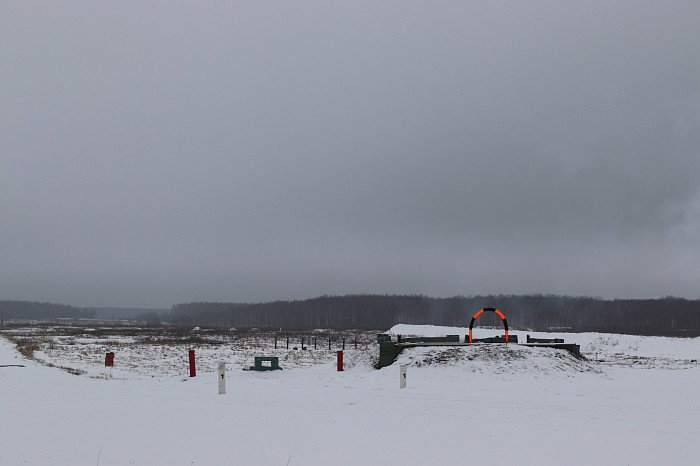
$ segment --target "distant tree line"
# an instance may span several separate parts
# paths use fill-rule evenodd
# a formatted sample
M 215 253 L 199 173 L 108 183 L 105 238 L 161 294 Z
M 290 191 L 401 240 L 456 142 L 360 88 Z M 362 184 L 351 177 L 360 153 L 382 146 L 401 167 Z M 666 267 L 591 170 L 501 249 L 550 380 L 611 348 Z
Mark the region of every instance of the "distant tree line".
M 315 328 L 342 329 L 387 329 L 396 324 L 424 324 L 468 327 L 472 317 L 481 308 L 493 306 L 505 314 L 510 328 L 535 331 L 595 332 L 677 336 L 700 336 L 700 301 L 673 297 L 657 299 L 624 299 L 606 300 L 598 298 L 549 295 L 497 295 L 442 298 L 435 298 L 419 295 L 363 295 L 323 296 L 314 299 L 260 303 L 215 303 L 199 302 L 174 305 L 167 318 L 172 324 L 224 328 L 310 329 Z M 502 326 L 501 319 L 493 313 L 484 313 L 477 319 L 476 326 Z
M 76 307 L 70 305 L 49 303 L 22 301 L 4 300 L 0 300 L 0 317 L 4 320 L 14 319 L 37 320 L 50 320 L 62 318 L 92 318 L 96 315 L 94 310 Z
M 147 325 L 152 326 L 157 326 L 161 324 L 161 319 L 157 312 L 153 311 L 150 311 L 139 314 L 134 317 L 134 320 L 143 322 Z

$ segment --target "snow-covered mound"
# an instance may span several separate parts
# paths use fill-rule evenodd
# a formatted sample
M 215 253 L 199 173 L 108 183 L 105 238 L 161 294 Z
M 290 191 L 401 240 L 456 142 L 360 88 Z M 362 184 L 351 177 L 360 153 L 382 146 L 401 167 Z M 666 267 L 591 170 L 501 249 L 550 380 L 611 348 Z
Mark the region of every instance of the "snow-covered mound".
M 603 373 L 598 363 L 576 358 L 569 351 L 547 348 L 529 347 L 511 344 L 507 345 L 493 344 L 476 344 L 471 346 L 449 347 L 425 347 L 407 348 L 398 357 L 396 363 L 419 367 L 440 365 L 441 366 L 450 366 L 450 369 L 475 373 L 497 374 L 506 377 L 516 376 L 571 375 L 586 372 Z
M 647 368 L 681 369 L 699 367 L 700 347 L 700 338 L 680 338 L 594 333 L 533 332 L 517 330 L 511 330 L 509 335 L 517 335 L 520 343 L 526 342 L 527 334 L 534 338 L 557 338 L 564 339 L 566 343 L 574 343 L 580 345 L 582 354 L 590 363 L 580 362 L 582 372 L 596 366 L 594 362 L 606 365 L 631 366 Z M 468 327 L 455 327 L 399 324 L 391 328 L 387 333 L 394 335 L 437 336 L 458 335 L 463 339 L 469 332 Z M 473 338 L 490 337 L 503 334 L 503 328 L 473 328 Z M 536 359 L 552 357 L 551 350 L 544 350 Z M 509 351 L 513 354 L 515 345 L 508 345 Z M 476 359 L 489 358 L 486 353 Z M 537 354 L 535 351 L 527 354 Z

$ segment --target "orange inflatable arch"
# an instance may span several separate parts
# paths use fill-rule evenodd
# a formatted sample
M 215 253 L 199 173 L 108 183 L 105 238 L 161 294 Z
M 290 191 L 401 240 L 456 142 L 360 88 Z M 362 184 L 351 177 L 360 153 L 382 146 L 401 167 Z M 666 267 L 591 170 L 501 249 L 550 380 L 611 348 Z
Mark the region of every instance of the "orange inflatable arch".
M 508 343 L 508 337 L 509 333 L 507 321 L 503 313 L 498 310 L 494 308 L 483 308 L 476 313 L 473 317 L 470 323 L 469 330 L 469 342 L 472 343 L 472 328 L 475 321 L 478 316 L 485 312 L 494 312 L 499 315 L 502 319 L 505 328 L 505 332 L 506 344 Z

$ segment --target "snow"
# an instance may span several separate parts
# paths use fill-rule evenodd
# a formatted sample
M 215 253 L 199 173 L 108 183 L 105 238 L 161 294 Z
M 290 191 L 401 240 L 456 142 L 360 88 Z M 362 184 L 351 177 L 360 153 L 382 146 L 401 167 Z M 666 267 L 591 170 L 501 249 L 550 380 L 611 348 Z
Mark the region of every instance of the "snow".
M 577 360 L 565 351 L 510 345 L 475 345 L 457 348 L 417 348 L 404 350 L 394 365 L 376 371 L 372 366 L 378 352 L 377 345 L 346 351 L 346 371 L 336 372 L 333 351 L 326 351 L 258 350 L 267 354 L 279 354 L 282 371 L 256 372 L 239 370 L 253 362 L 252 349 L 243 354 L 226 345 L 199 345 L 197 377 L 186 377 L 186 350 L 176 345 L 129 346 L 129 336 L 114 344 L 116 366 L 111 375 L 104 365 L 105 341 L 88 341 L 83 334 L 70 344 L 46 343 L 35 354 L 44 364 L 23 357 L 0 333 L 0 366 L 20 364 L 26 367 L 0 367 L 0 465 L 207 465 L 222 464 L 261 465 L 352 465 L 401 464 L 420 465 L 507 462 L 526 464 L 697 464 L 700 453 L 700 402 L 697 394 L 700 383 L 700 340 L 601 334 L 549 334 L 529 332 L 531 336 L 563 339 L 580 345 L 588 360 Z M 406 335 L 466 334 L 465 329 L 424 326 L 395 326 L 390 333 Z M 226 395 L 219 395 L 216 368 L 220 360 L 227 361 Z M 399 364 L 407 364 L 407 389 L 399 390 Z M 474 329 L 476 337 L 499 335 L 503 329 Z M 83 375 L 71 375 L 58 366 L 81 370 Z M 130 359 L 151 364 L 139 369 Z M 522 341 L 528 333 L 515 331 Z

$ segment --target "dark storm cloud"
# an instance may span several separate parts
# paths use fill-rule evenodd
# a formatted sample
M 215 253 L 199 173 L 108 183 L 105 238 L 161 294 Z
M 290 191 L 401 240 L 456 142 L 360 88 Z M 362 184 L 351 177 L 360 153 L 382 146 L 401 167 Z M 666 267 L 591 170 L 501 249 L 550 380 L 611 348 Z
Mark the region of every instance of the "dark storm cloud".
M 106 305 L 162 305 L 191 300 L 271 300 L 356 292 L 454 294 L 547 292 L 627 297 L 678 295 L 696 298 L 700 266 L 700 150 L 700 6 L 695 2 L 531 2 L 336 2 L 144 2 L 38 4 L 23 2 L 0 6 L 0 139 L 0 195 L 2 271 L 0 297 Z

